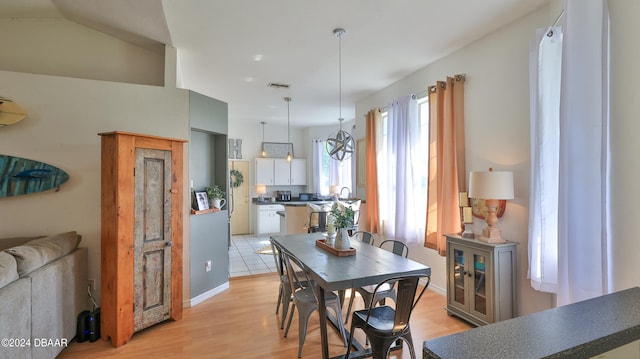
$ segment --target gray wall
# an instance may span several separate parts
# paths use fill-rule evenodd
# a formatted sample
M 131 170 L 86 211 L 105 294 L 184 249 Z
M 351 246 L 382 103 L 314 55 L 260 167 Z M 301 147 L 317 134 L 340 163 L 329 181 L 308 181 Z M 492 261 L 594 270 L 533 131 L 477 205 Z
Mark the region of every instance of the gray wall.
M 189 114 L 191 129 L 189 158 L 190 166 L 190 176 L 189 185 L 193 181 L 193 190 L 202 190 L 206 187 L 215 184 L 219 185 L 227 194 L 226 198 L 228 202 L 228 189 L 227 132 L 228 112 L 226 103 L 189 91 Z M 229 222 L 229 215 L 226 204 L 220 212 L 190 215 L 190 299 L 202 295 L 228 282 L 229 269 L 228 247 L 230 239 Z M 205 272 L 205 263 L 210 260 L 213 268 L 210 272 Z

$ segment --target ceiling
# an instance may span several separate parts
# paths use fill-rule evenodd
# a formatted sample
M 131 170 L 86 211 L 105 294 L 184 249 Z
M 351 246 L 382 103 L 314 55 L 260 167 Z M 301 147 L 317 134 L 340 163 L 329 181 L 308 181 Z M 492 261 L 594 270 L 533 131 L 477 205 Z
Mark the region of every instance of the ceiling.
M 230 120 L 259 124 L 261 122 L 287 124 L 287 104 L 282 97 L 290 96 L 290 119 L 292 128 L 336 124 L 340 115 L 348 121 L 354 119 L 356 102 L 542 6 L 550 0 L 395 0 L 269 0 L 1 0 L 0 17 L 63 17 L 158 52 L 162 51 L 162 43 L 178 48 L 178 77 L 182 79 L 182 86 L 228 103 Z M 340 43 L 332 30 L 340 26 L 347 31 Z M 291 85 L 289 89 L 277 89 L 266 86 L 272 82 Z M 342 87 L 338 78 L 342 67 Z M 339 47 L 343 61 L 339 61 Z

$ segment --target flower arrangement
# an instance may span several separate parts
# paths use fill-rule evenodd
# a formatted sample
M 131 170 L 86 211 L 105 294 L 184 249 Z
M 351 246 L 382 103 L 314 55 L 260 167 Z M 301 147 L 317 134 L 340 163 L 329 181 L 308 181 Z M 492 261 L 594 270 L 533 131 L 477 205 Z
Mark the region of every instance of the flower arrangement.
M 225 193 L 218 185 L 214 185 L 205 188 L 205 192 L 207 193 L 208 197 L 212 199 L 217 198 L 221 199 L 225 197 Z
M 345 206 L 341 203 L 334 203 L 331 209 L 330 213 L 332 217 L 335 228 L 347 228 L 353 226 L 355 213 L 351 208 Z

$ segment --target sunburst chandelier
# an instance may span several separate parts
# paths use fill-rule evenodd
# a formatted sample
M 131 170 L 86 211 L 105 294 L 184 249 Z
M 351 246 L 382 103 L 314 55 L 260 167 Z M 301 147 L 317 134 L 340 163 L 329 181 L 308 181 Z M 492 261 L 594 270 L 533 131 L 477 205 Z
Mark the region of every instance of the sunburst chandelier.
M 339 117 L 340 127 L 338 132 L 328 137 L 326 141 L 326 149 L 331 158 L 341 161 L 348 158 L 353 154 L 355 147 L 355 142 L 350 133 L 342 129 L 342 123 L 344 120 L 341 113 L 342 101 L 342 91 L 341 56 L 341 37 L 346 34 L 346 30 L 339 28 L 335 28 L 332 33 L 339 39 L 338 53 L 339 51 Z

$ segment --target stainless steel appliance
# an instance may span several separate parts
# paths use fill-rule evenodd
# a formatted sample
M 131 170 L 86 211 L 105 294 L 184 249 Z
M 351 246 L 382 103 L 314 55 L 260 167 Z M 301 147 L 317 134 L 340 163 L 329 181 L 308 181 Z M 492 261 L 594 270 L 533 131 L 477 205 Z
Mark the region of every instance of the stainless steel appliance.
M 279 201 L 291 201 L 291 191 L 276 191 L 276 200 Z

